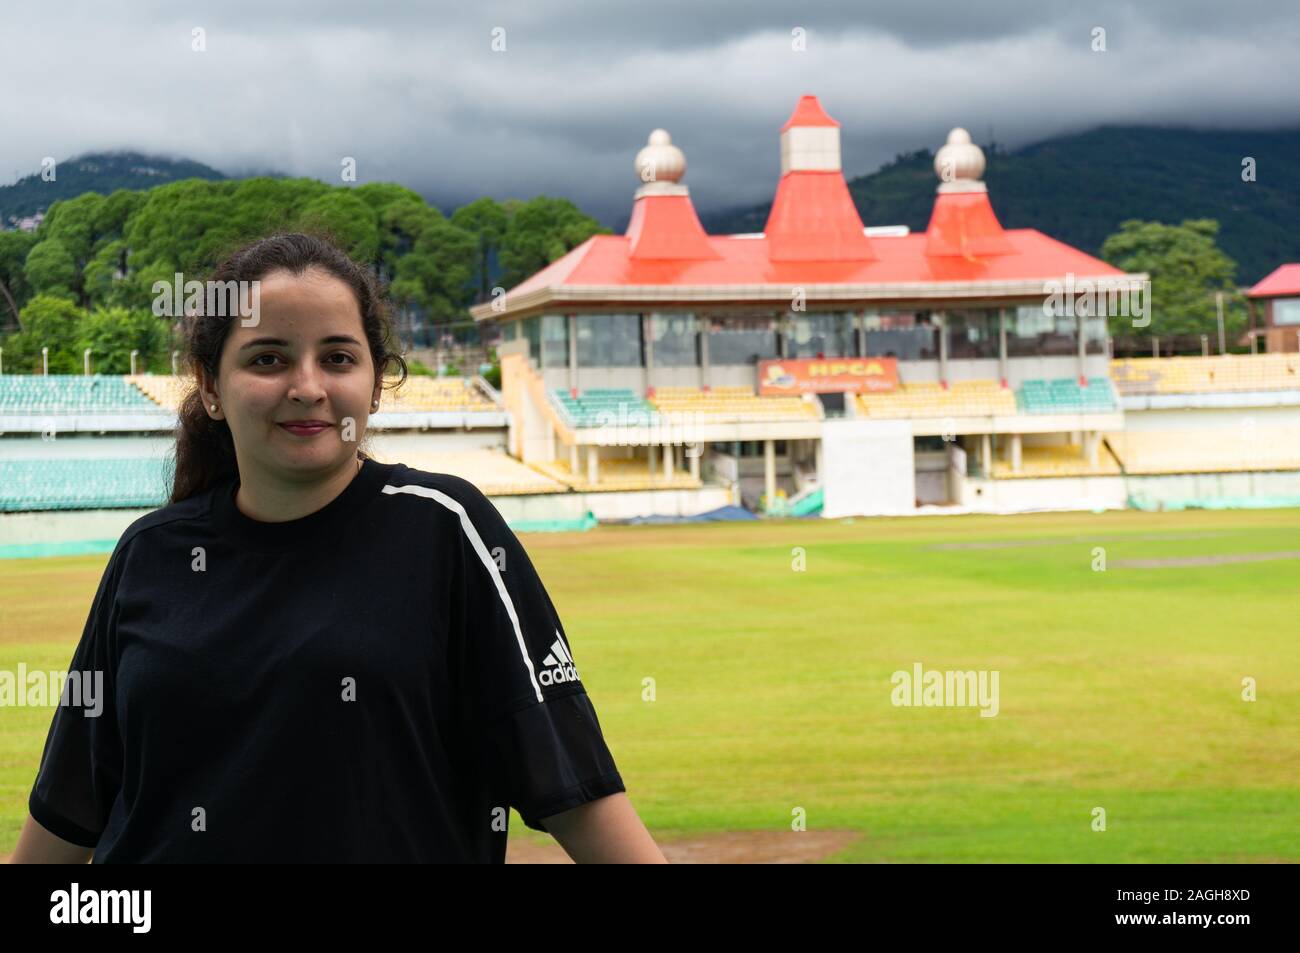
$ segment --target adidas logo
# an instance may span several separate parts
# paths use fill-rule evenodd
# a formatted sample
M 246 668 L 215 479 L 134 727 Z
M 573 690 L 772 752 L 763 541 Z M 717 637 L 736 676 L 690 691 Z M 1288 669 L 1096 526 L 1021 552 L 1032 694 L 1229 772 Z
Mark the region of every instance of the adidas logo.
M 545 668 L 539 676 L 540 684 L 548 686 L 568 682 L 579 681 L 579 676 L 571 657 L 557 629 L 557 640 L 551 644 L 551 651 L 542 662 Z

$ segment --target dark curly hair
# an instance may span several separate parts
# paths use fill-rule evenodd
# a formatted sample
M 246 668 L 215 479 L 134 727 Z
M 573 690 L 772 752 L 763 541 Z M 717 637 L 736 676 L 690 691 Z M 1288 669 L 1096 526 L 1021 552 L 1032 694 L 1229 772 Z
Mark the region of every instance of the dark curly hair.
M 408 377 L 408 367 L 396 344 L 386 286 L 368 267 L 357 263 L 326 236 L 301 233 L 281 233 L 262 238 L 236 249 L 217 266 L 209 280 L 216 282 L 252 282 L 275 270 L 286 270 L 297 276 L 312 266 L 322 268 L 348 285 L 356 298 L 376 375 L 376 386 L 381 384 L 390 365 L 400 370 L 399 387 Z M 169 503 L 187 500 L 237 472 L 235 449 L 227 421 L 213 419 L 206 413 L 200 388 L 199 368 L 204 369 L 213 381 L 217 378 L 221 354 L 237 313 L 205 315 L 201 312 L 183 317 L 186 373 L 193 379 L 180 404 L 175 437 L 175 470 Z

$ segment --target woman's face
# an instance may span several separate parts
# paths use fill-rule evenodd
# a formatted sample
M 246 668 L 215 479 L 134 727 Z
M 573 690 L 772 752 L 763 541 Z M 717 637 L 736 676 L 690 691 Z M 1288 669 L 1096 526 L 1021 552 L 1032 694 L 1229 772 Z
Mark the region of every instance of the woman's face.
M 322 268 L 310 267 L 299 276 L 280 269 L 261 278 L 259 316 L 256 325 L 248 327 L 236 316 L 221 355 L 215 392 L 205 390 L 205 404 L 211 415 L 228 421 L 242 474 L 252 469 L 266 475 L 292 481 L 332 472 L 354 458 L 379 389 L 358 305 L 349 286 Z M 327 425 L 315 432 L 287 429 L 285 423 L 315 421 Z

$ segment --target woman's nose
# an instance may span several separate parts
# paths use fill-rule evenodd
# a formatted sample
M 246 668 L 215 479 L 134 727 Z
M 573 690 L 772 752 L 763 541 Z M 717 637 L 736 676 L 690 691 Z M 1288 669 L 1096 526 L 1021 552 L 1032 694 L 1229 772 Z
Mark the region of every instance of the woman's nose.
M 289 397 L 293 400 L 309 402 L 316 402 L 325 394 L 320 378 L 321 371 L 312 364 L 308 363 L 295 368 L 292 373 L 289 388 Z

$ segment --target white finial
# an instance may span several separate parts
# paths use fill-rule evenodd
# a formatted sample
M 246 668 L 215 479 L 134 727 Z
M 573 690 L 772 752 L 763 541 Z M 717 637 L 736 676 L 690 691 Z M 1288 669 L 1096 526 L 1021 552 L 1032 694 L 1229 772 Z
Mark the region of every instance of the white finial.
M 643 184 L 636 194 L 685 194 L 687 188 L 679 183 L 686 169 L 686 161 L 681 149 L 673 145 L 669 134 L 665 129 L 657 128 L 650 133 L 647 145 L 638 152 L 634 164 L 638 178 Z
M 939 149 L 934 158 L 934 168 L 940 180 L 938 192 L 975 192 L 988 191 L 981 178 L 985 168 L 985 158 L 981 148 L 972 143 L 970 135 L 964 128 L 956 127 L 950 131 L 945 145 Z

